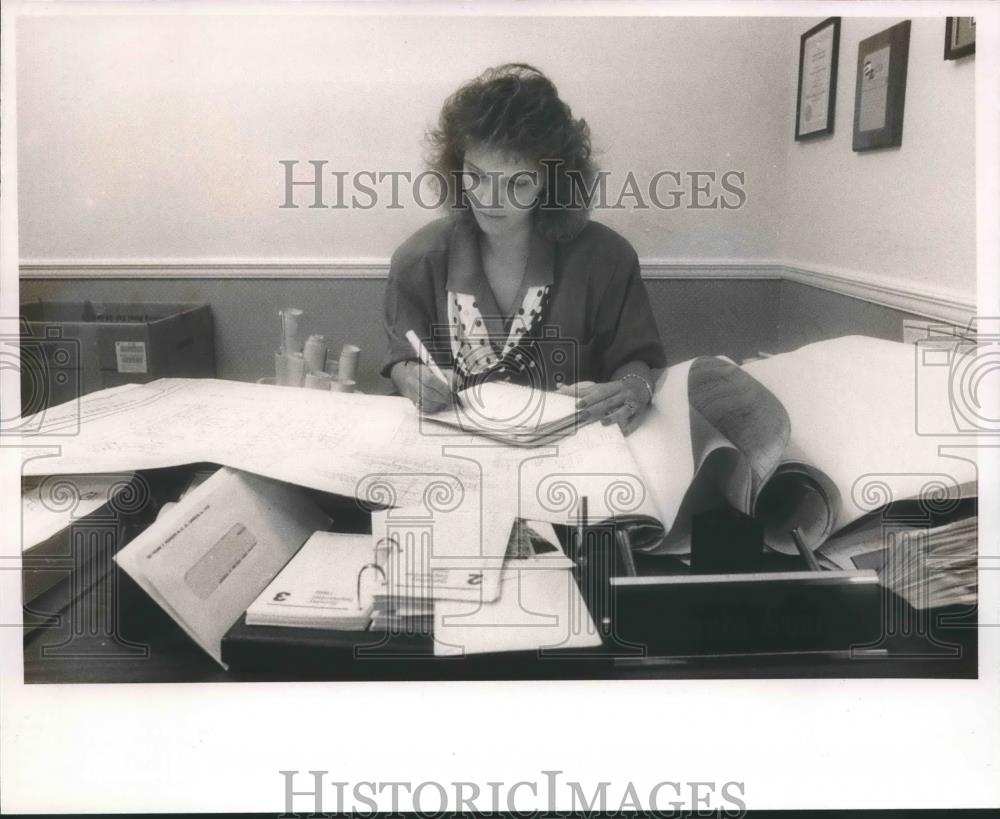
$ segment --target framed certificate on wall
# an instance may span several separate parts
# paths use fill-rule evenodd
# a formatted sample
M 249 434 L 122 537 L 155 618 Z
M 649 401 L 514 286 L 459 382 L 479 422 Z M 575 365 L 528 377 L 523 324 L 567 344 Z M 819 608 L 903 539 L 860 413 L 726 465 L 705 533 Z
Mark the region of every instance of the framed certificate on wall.
M 840 32 L 840 17 L 831 17 L 801 35 L 798 81 L 795 140 L 802 140 L 834 133 L 834 123 Z
M 946 17 L 946 23 L 944 60 L 954 60 L 975 53 L 975 38 L 976 30 L 974 17 Z
M 860 151 L 901 145 L 902 135 L 910 29 L 910 21 L 906 20 L 864 40 L 859 43 L 854 114 L 853 151 Z

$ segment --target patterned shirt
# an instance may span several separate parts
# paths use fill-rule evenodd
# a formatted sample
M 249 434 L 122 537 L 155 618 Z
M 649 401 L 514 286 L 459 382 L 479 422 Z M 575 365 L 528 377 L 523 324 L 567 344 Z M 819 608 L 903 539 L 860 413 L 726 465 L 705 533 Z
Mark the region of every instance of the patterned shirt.
M 554 242 L 537 231 L 532 232 L 525 272 L 510 315 L 503 315 L 483 270 L 479 245 L 479 229 L 471 218 L 442 218 L 425 226 L 408 239 L 392 257 L 385 300 L 384 320 L 390 348 L 382 372 L 386 376 L 397 361 L 417 359 L 404 335 L 412 328 L 441 367 L 453 367 L 464 387 L 481 380 L 500 379 L 553 389 L 563 384 L 586 380 L 607 382 L 621 365 L 641 360 L 652 368 L 665 367 L 665 354 L 640 271 L 637 255 L 627 240 L 609 228 L 591 220 L 571 241 Z

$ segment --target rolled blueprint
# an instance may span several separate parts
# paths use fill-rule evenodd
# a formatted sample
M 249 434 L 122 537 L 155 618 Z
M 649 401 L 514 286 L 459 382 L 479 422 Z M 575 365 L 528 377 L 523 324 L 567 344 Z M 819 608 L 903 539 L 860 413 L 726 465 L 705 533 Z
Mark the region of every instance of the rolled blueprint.
M 282 329 L 282 350 L 288 354 L 302 351 L 301 331 L 300 325 L 304 310 L 297 308 L 285 308 L 279 312 Z
M 283 386 L 288 385 L 288 377 L 287 358 L 284 351 L 280 350 L 275 353 L 275 377 L 274 384 Z
M 304 345 L 304 355 L 307 373 L 317 373 L 324 371 L 327 353 L 327 346 L 323 335 L 314 334 L 309 336 Z
M 354 345 L 349 344 L 345 344 L 342 348 L 339 361 L 338 379 L 343 383 L 352 382 L 356 379 L 358 365 L 360 352 L 360 348 Z
M 287 363 L 287 385 L 300 387 L 304 385 L 305 371 L 305 362 L 302 352 L 297 352 L 286 355 Z

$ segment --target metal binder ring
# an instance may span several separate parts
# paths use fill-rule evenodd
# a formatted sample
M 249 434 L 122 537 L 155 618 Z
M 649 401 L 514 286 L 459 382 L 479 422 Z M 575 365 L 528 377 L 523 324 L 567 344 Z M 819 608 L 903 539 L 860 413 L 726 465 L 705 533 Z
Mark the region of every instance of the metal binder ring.
M 376 563 L 368 563 L 363 566 L 358 573 L 356 584 L 356 597 L 358 608 L 362 609 L 361 598 L 361 587 L 362 579 L 366 570 L 371 569 L 376 570 L 381 576 L 382 584 L 387 584 L 387 576 L 384 568 Z

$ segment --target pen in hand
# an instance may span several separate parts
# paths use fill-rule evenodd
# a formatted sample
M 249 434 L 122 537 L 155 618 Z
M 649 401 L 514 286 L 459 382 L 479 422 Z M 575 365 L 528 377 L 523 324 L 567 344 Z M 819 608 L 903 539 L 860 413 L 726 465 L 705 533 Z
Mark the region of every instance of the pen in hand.
M 420 339 L 413 330 L 409 330 L 405 336 L 421 363 L 429 369 L 431 373 L 447 387 L 450 394 L 458 406 L 462 405 L 459 396 L 454 391 L 452 383 L 449 379 L 442 371 L 434 360 Z

